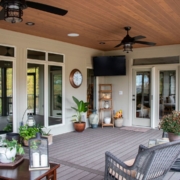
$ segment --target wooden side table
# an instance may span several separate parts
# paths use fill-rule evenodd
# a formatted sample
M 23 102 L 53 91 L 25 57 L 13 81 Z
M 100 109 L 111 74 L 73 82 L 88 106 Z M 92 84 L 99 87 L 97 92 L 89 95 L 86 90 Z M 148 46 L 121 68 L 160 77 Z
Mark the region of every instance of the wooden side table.
M 56 172 L 57 168 L 61 167 L 60 166 L 60 164 L 50 163 L 50 169 L 46 170 L 37 170 L 29 171 L 29 161 L 28 159 L 24 159 L 21 163 L 16 166 L 12 168 L 13 167 L 1 167 L 0 172 L 0 179 L 3 180 L 39 180 L 45 177 L 48 179 L 46 180 L 55 180 L 57 179 Z

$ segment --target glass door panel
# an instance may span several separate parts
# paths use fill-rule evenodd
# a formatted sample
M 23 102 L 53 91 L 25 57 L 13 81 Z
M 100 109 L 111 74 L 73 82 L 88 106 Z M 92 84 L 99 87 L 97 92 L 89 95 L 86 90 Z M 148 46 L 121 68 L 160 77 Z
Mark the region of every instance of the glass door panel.
M 48 124 L 49 126 L 53 125 L 62 124 L 62 67 L 54 66 L 49 66 L 48 77 L 49 75 L 49 81 L 48 85 L 49 87 L 49 97 L 48 116 Z
M 27 101 L 28 113 L 32 113 L 36 122 L 36 124 L 44 126 L 44 65 L 41 65 L 28 63 L 27 78 Z M 25 121 L 27 118 L 26 116 L 26 118 Z
M 174 71 L 160 71 L 159 76 L 160 77 L 159 80 L 160 81 L 159 84 L 159 119 L 161 119 L 163 115 L 165 115 L 169 114 L 174 110 L 176 109 L 176 72 Z
M 133 121 L 133 125 L 146 126 L 150 126 L 151 123 L 150 122 L 151 104 L 151 98 L 150 100 L 151 94 L 151 72 L 149 71 L 137 71 L 135 72 L 134 81 L 135 81 L 134 84 L 135 87 L 133 95 L 134 107 L 133 107 L 135 111 Z
M 13 71 L 12 62 L 6 61 L 0 61 L 0 135 L 1 133 L 1 132 L 6 131 L 11 132 L 13 129 Z
M 94 76 L 93 69 L 87 69 L 87 102 L 89 103 L 88 108 L 87 115 L 87 119 L 91 113 L 92 115 L 93 111 L 94 107 L 93 108 L 94 104 L 94 92 L 93 94 L 94 90 L 94 78 L 95 78 Z

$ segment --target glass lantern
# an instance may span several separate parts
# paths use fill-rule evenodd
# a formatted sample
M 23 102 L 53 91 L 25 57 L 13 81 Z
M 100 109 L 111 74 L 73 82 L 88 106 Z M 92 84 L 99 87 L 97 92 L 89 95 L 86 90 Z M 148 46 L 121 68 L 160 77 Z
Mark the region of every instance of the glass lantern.
M 32 114 L 30 113 L 28 116 L 28 118 L 26 122 L 26 124 L 30 127 L 31 127 L 35 126 L 36 122 L 35 124 L 35 120 Z
M 29 139 L 29 170 L 35 170 L 46 169 L 50 169 L 49 162 L 49 158 L 48 143 L 48 139 L 43 137 L 41 137 L 40 133 L 37 133 L 35 138 L 33 138 Z

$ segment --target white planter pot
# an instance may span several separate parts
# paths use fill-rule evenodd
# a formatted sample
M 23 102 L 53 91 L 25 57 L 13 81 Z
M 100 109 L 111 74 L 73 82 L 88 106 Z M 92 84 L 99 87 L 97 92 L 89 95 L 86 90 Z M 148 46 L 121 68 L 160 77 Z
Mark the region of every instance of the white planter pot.
M 118 118 L 120 119 L 115 119 L 114 122 L 116 127 L 122 127 L 123 123 L 123 118 Z
M 13 158 L 15 158 L 16 152 L 16 148 L 14 148 L 11 150 L 8 148 L 4 147 L 0 147 L 0 162 L 4 163 L 8 163 L 13 162 L 12 159 Z
M 104 120 L 105 125 L 106 124 L 110 124 L 111 122 L 111 118 L 109 117 L 105 117 Z

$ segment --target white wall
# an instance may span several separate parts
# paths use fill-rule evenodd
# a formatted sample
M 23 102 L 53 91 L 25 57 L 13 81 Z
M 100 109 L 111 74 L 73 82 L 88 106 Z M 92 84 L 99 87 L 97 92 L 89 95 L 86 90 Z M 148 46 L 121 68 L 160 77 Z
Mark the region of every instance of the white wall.
M 75 104 L 73 104 L 72 95 L 78 98 L 86 101 L 87 83 L 86 79 L 87 75 L 87 67 L 91 66 L 91 60 L 92 56 L 98 56 L 103 55 L 102 51 L 92 49 L 70 44 L 53 40 L 33 36 L 15 32 L 0 29 L 0 45 L 8 45 L 15 46 L 16 50 L 16 65 L 15 69 L 16 73 L 14 88 L 15 87 L 13 96 L 16 98 L 16 102 L 14 102 L 14 111 L 16 108 L 16 112 L 14 119 L 15 122 L 14 127 L 14 131 L 18 131 L 19 124 L 22 118 L 24 112 L 27 107 L 26 102 L 27 104 L 26 95 L 26 56 L 27 48 L 58 53 L 65 55 L 65 96 L 63 97 L 65 101 L 65 124 L 63 125 L 57 126 L 50 131 L 55 135 L 65 133 L 74 130 L 72 125 L 71 118 L 74 112 L 70 107 Z M 73 68 L 79 69 L 83 75 L 83 83 L 80 87 L 76 89 L 71 86 L 69 82 L 69 75 Z M 5 57 L 0 57 L 0 60 L 9 59 Z

